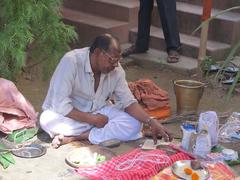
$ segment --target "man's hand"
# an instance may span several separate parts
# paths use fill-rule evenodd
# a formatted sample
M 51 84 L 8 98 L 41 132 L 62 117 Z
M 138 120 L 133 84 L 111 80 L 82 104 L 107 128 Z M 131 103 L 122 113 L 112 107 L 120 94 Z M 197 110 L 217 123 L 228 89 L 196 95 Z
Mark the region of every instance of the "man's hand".
M 154 139 L 154 144 L 158 143 L 157 142 L 157 135 L 160 134 L 166 142 L 172 141 L 173 138 L 172 137 L 168 130 L 156 120 L 155 119 L 151 119 L 151 121 L 149 123 L 152 133 L 153 141 Z
M 108 117 L 99 113 L 93 115 L 94 120 L 93 121 L 93 125 L 97 127 L 97 128 L 101 128 L 105 126 L 108 122 Z

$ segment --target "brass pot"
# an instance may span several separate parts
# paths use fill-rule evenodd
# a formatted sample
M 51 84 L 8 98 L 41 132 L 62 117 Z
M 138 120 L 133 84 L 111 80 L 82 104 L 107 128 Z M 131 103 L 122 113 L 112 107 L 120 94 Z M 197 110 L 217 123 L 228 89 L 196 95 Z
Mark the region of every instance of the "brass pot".
M 201 82 L 192 80 L 175 80 L 174 82 L 173 80 L 174 87 L 174 91 L 176 96 L 177 108 L 177 114 L 196 114 L 198 110 L 198 106 L 201 98 L 203 94 L 205 84 Z

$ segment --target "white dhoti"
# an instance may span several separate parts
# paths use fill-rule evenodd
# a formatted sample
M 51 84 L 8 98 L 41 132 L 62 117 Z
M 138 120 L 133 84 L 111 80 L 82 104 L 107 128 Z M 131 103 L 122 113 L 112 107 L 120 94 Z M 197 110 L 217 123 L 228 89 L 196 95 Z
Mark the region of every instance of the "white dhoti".
M 108 123 L 102 128 L 97 128 L 89 124 L 77 121 L 56 113 L 50 110 L 46 110 L 41 114 L 40 118 L 40 122 L 41 128 L 45 131 L 52 137 L 59 134 L 63 134 L 65 136 L 78 136 L 85 131 L 90 130 L 89 141 L 94 144 L 98 144 L 101 142 L 112 139 L 118 139 L 122 141 L 135 140 L 141 138 L 142 136 L 141 132 L 142 124 L 137 120 L 128 114 L 112 106 L 107 106 L 96 112 L 104 115 L 108 117 L 109 119 Z

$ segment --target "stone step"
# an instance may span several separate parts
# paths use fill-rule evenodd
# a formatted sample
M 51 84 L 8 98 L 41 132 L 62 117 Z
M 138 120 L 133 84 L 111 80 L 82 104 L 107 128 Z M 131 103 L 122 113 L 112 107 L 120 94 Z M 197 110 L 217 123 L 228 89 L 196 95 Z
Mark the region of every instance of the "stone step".
M 180 34 L 181 41 L 182 45 L 182 55 L 194 58 L 198 58 L 198 53 L 200 41 L 201 40 L 197 37 L 192 36 L 184 34 Z M 214 41 L 208 40 L 207 47 L 207 55 L 212 57 L 214 60 L 218 61 L 223 60 L 227 53 L 229 52 L 230 46 L 229 44 L 222 43 Z M 164 36 L 161 28 L 160 28 L 153 26 L 151 27 L 150 38 L 150 47 L 156 49 L 160 50 L 164 50 L 166 49 L 165 45 Z M 130 40 L 133 44 L 135 42 L 137 34 L 137 28 L 134 28 L 130 30 Z
M 177 63 L 168 63 L 166 62 L 167 54 L 166 52 L 150 48 L 147 52 L 148 53 L 142 53 L 130 55 L 129 57 L 123 59 L 123 62 L 127 62 L 123 65 L 127 67 L 126 63 L 127 64 L 135 64 L 141 66 L 145 68 L 150 68 L 155 67 L 153 68 L 159 67 L 159 69 L 166 68 L 171 69 L 172 71 L 186 75 L 191 75 L 196 73 L 197 67 L 197 60 L 189 57 L 183 56 L 180 57 L 180 61 Z M 125 49 L 129 47 L 131 45 L 127 43 L 126 44 L 122 44 L 122 49 Z
M 231 12 L 227 12 L 227 13 L 217 16 L 216 19 L 215 19 L 210 22 L 209 29 L 208 39 L 222 42 L 230 44 L 234 44 L 239 38 L 240 40 L 240 14 Z M 179 28 L 179 32 L 187 34 L 191 34 L 201 23 L 202 7 L 198 5 L 194 5 L 186 3 L 178 2 L 177 3 L 177 13 Z M 152 19 L 152 23 L 154 26 L 161 27 L 160 19 L 158 13 L 157 6 L 155 6 L 153 13 Z M 212 11 L 212 15 L 216 14 L 220 10 L 214 9 Z M 200 30 L 194 35 L 199 37 L 200 35 Z
M 103 17 L 97 16 L 91 14 L 85 13 L 78 11 L 72 10 L 64 7 L 60 10 L 63 16 L 63 21 L 67 24 L 74 25 L 79 36 L 79 44 L 81 44 L 81 46 L 89 46 L 90 44 L 97 35 L 104 33 L 110 33 L 115 36 L 118 37 L 121 43 L 128 42 L 128 38 L 129 30 L 128 23 L 126 22 L 121 21 Z
M 236 6 L 240 6 L 240 1 L 238 0 L 212 0 L 212 7 L 218 9 L 223 9 L 221 10 L 229 8 Z M 203 0 L 176 0 L 179 2 L 185 2 L 191 4 L 197 5 L 201 5 L 203 4 Z M 240 9 L 236 10 L 234 11 L 240 13 Z
M 139 5 L 139 0 L 64 0 L 64 7 L 75 10 L 100 16 L 104 17 L 111 18 L 122 21 L 126 21 L 129 22 L 131 27 L 133 27 L 137 25 L 137 17 Z

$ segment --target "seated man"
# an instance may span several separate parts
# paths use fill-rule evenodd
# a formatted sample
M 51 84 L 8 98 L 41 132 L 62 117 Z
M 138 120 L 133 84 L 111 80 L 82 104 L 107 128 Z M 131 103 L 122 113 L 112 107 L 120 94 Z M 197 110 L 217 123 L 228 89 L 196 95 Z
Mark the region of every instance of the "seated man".
M 155 143 L 157 135 L 161 135 L 167 142 L 173 139 L 165 128 L 159 123 L 155 119 L 151 119 L 136 101 L 128 87 L 125 77 L 125 73 L 119 62 L 121 58 L 121 50 L 117 39 L 108 34 L 97 36 L 90 48 L 88 47 L 80 49 L 76 49 L 65 54 L 58 65 L 51 80 L 47 96 L 43 105 L 43 112 L 40 117 L 40 124 L 43 130 L 45 131 L 53 138 L 52 145 L 56 148 L 63 144 L 78 140 L 88 139 L 91 143 L 95 144 L 112 139 L 118 139 L 122 141 L 135 140 L 141 137 L 141 131 L 142 123 L 148 123 L 151 129 Z M 110 97 L 114 97 L 116 102 L 121 105 L 121 109 L 115 105 L 111 105 L 108 101 Z

